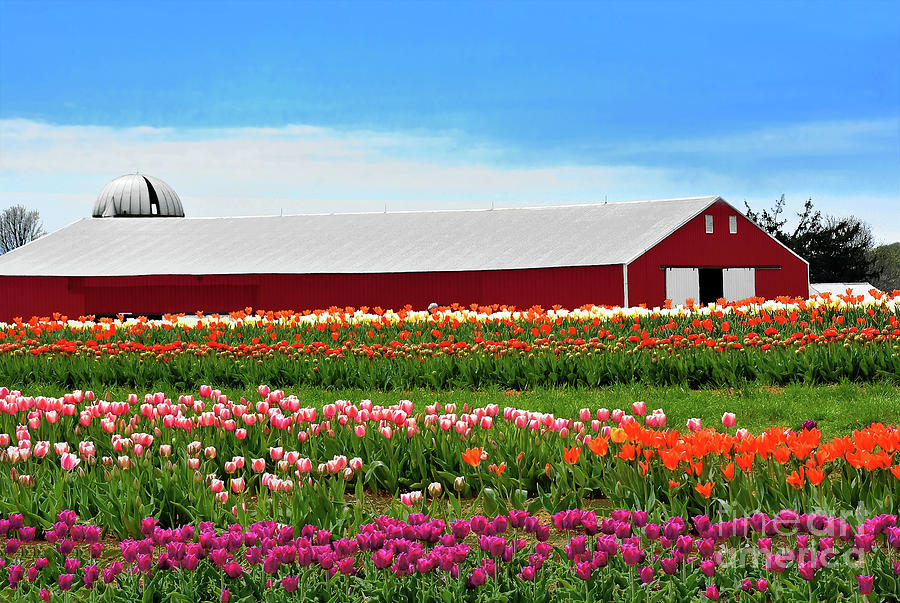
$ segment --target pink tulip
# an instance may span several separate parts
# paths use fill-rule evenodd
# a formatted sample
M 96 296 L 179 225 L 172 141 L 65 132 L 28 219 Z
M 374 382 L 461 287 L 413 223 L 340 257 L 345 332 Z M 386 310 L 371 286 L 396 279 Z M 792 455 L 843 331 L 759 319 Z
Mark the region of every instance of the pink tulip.
M 639 401 L 632 404 L 633 413 L 638 416 L 642 416 L 646 414 L 647 406 L 646 408 L 646 403 L 642 401 Z
M 38 458 L 42 458 L 46 456 L 50 449 L 50 445 L 48 441 L 38 441 L 33 450 L 33 455 Z
M 251 460 L 251 469 L 255 472 L 259 473 L 265 471 L 266 465 L 265 459 L 261 458 L 256 458 Z
M 581 421 L 585 422 L 589 421 L 591 417 L 591 413 L 589 409 L 587 408 L 582 408 L 579 412 L 579 417 Z
M 240 493 L 244 491 L 246 486 L 245 481 L 243 477 L 237 477 L 239 478 L 234 478 L 230 480 L 231 490 L 236 494 Z
M 728 427 L 734 427 L 736 423 L 736 414 L 727 412 L 723 414 L 722 421 L 723 426 Z
M 413 491 L 408 493 L 404 493 L 400 495 L 401 503 L 407 506 L 412 506 L 421 502 L 423 498 L 423 495 L 421 491 Z
M 80 463 L 80 459 L 75 455 L 71 453 L 65 452 L 61 457 L 60 463 L 62 468 L 66 470 L 73 470 Z
M 699 431 L 702 427 L 702 423 L 701 419 L 697 418 L 690 418 L 687 422 L 687 426 L 689 430 L 694 431 Z
M 267 398 L 270 392 L 269 386 L 265 385 L 260 385 L 257 390 L 260 397 L 265 398 Z

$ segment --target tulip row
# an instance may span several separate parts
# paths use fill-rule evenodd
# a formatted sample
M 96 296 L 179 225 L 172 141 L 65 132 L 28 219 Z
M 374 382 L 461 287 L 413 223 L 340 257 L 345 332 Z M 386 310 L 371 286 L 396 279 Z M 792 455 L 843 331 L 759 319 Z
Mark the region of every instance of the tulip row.
M 10 468 L 0 472 L 0 511 L 18 511 L 48 522 L 61 508 L 72 507 L 85 516 L 98 517 L 119 535 L 136 534 L 136 517 L 152 514 L 168 522 L 224 521 L 229 512 L 243 520 L 272 519 L 286 523 L 315 522 L 325 526 L 361 520 L 361 501 L 371 492 L 403 493 L 403 502 L 415 503 L 422 498 L 459 507 L 461 497 L 474 497 L 489 513 L 516 507 L 553 511 L 580 505 L 583 500 L 604 497 L 616 504 L 651 509 L 659 507 L 676 514 L 713 513 L 748 513 L 771 507 L 854 509 L 861 506 L 873 512 L 897 513 L 900 499 L 900 428 L 878 424 L 826 441 L 812 421 L 796 432 L 774 427 L 756 435 L 736 426 L 736 415 L 725 413 L 721 430 L 703 427 L 698 419 L 689 420 L 684 430 L 668 428 L 664 410 L 649 411 L 643 402 L 632 403 L 630 410 L 582 409 L 577 417 L 569 418 L 490 404 L 480 409 L 435 403 L 417 411 L 409 400 L 385 407 L 367 402 L 340 401 L 317 408 L 303 406 L 299 398 L 260 385 L 257 401 L 234 401 L 209 386 L 202 386 L 197 394 L 171 399 L 160 393 L 115 402 L 96 399 L 92 392 L 77 391 L 58 398 L 26 396 L 0 387 L 0 461 Z
M 140 538 L 121 541 L 117 551 L 105 551 L 98 526 L 79 523 L 74 511 L 61 511 L 53 525 L 39 532 L 16 513 L 1 520 L 0 593 L 22 600 L 50 600 L 59 591 L 104 598 L 108 595 L 134 600 L 158 597 L 198 601 L 291 600 L 296 597 L 436 600 L 547 600 L 552 592 L 555 599 L 621 601 L 704 598 L 755 601 L 801 601 L 871 595 L 882 600 L 900 595 L 900 529 L 896 515 L 877 515 L 854 525 L 842 518 L 784 510 L 771 517 L 761 513 L 716 523 L 703 514 L 688 520 L 640 511 L 615 510 L 605 518 L 588 509 L 557 512 L 547 523 L 523 510 L 490 517 L 476 516 L 451 522 L 412 512 L 401 518 L 382 516 L 341 535 L 307 524 L 298 529 L 269 521 L 216 529 L 210 522 L 164 528 L 155 518 L 142 519 Z
M 329 388 L 354 388 L 375 391 L 426 389 L 478 389 L 493 387 L 518 390 L 566 387 L 597 387 L 622 384 L 740 387 L 748 383 L 771 385 L 896 381 L 900 373 L 899 328 L 887 333 L 856 335 L 845 340 L 821 337 L 806 345 L 801 338 L 751 338 L 743 343 L 724 339 L 697 339 L 686 348 L 673 337 L 659 340 L 644 339 L 637 343 L 541 340 L 530 344 L 508 341 L 490 345 L 482 343 L 428 344 L 387 346 L 374 351 L 368 346 L 341 347 L 305 346 L 297 344 L 202 348 L 176 346 L 169 350 L 123 351 L 118 348 L 61 347 L 57 345 L 7 344 L 0 349 L 0 381 L 22 384 L 22 376 L 67 387 L 88 383 L 99 386 L 153 387 L 155 383 L 178 382 L 194 387 L 205 382 L 215 382 L 227 387 L 246 388 L 260 382 Z
M 196 386 L 206 381 L 242 387 L 261 382 L 372 389 L 445 388 L 478 388 L 490 385 L 519 389 L 540 386 L 598 386 L 612 383 L 699 384 L 733 385 L 750 381 L 777 384 L 795 382 L 832 383 L 844 380 L 868 381 L 895 378 L 899 373 L 900 294 L 865 303 L 824 300 L 654 310 L 603 308 L 480 312 L 448 309 L 425 312 L 400 311 L 377 314 L 331 310 L 307 315 L 276 313 L 195 319 L 174 316 L 158 322 L 143 320 L 83 322 L 35 319 L 0 328 L 0 380 L 15 382 L 23 376 L 73 387 L 80 383 L 115 384 L 143 387 L 159 381 L 178 381 Z

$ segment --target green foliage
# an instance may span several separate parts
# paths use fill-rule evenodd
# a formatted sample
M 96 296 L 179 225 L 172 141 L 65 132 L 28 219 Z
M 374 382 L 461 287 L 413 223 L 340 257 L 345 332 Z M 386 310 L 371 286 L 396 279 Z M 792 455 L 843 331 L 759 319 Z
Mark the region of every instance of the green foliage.
M 877 269 L 872 262 L 874 240 L 869 225 L 855 217 L 839 218 L 823 215 L 813 207 L 812 199 L 806 200 L 802 212 L 798 213 L 798 222 L 793 231 L 785 231 L 786 221 L 782 216 L 786 200 L 783 194 L 771 209 L 755 213 L 745 201 L 747 216 L 766 231 L 809 262 L 809 282 L 865 282 L 877 276 Z

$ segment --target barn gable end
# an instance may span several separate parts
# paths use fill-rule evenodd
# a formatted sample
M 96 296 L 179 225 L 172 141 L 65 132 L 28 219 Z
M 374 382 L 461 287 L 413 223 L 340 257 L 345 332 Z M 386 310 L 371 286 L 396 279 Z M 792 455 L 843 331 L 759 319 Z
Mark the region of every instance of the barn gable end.
M 730 204 L 722 199 L 718 199 L 628 264 L 629 303 L 660 307 L 667 298 L 672 298 L 673 280 L 680 279 L 691 280 L 711 277 L 724 278 L 726 291 L 730 279 L 742 298 L 753 296 L 771 298 L 779 296 L 806 296 L 808 289 L 808 263 L 760 228 Z M 706 232 L 709 219 L 712 223 L 712 233 Z M 738 301 L 723 291 L 728 301 Z M 674 303 L 683 303 L 684 299 L 673 298 Z M 698 303 L 714 300 L 694 299 Z M 678 291 L 680 282 L 673 288 Z M 721 270 L 729 270 L 720 276 Z M 689 282 L 686 290 L 692 290 Z

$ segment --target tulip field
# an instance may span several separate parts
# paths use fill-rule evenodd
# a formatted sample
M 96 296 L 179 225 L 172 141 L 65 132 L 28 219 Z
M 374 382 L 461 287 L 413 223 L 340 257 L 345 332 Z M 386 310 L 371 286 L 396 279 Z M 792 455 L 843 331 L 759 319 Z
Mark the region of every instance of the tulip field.
M 825 432 L 812 417 L 794 424 L 744 424 L 740 397 L 716 393 L 734 406 L 713 418 L 706 408 L 675 422 L 666 404 L 625 397 L 610 401 L 609 388 L 644 385 L 668 391 L 801 386 L 812 392 L 853 385 L 896 400 L 900 381 L 900 292 L 866 301 L 844 297 L 666 309 L 585 308 L 581 309 L 440 308 L 429 312 L 340 309 L 306 313 L 241 311 L 227 316 L 167 316 L 162 320 L 58 316 L 0 325 L 0 601 L 623 601 L 897 601 L 900 592 L 900 413 L 887 407 L 879 420 Z M 584 402 L 579 408 L 529 408 L 527 394 L 538 387 Z M 341 397 L 349 387 L 372 395 Z

